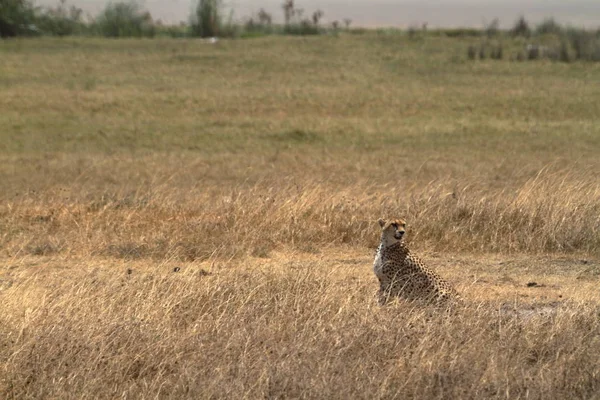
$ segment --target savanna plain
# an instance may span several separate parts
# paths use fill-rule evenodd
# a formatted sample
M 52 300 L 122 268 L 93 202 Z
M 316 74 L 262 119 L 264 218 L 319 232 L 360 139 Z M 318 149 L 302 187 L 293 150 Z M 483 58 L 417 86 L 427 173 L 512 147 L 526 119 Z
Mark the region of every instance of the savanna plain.
M 445 398 L 600 398 L 600 66 L 583 62 L 466 60 L 467 39 L 368 34 L 223 40 L 213 44 L 200 40 L 21 39 L 0 42 L 0 398 Z M 400 301 L 381 307 L 376 304 L 377 281 L 370 268 L 379 238 L 378 217 L 402 217 L 408 221 L 407 240 L 414 253 L 454 285 L 465 301 L 448 311 Z

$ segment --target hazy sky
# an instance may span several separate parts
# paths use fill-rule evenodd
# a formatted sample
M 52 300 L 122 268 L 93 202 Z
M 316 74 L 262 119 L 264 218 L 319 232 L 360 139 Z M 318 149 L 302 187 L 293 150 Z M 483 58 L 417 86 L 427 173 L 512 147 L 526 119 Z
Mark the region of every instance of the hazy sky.
M 504 26 L 510 26 L 519 15 L 525 15 L 532 23 L 551 16 L 563 23 L 579 26 L 600 27 L 600 0 L 425 0 L 355 0 L 296 0 L 296 7 L 304 9 L 307 15 L 319 8 L 325 12 L 324 21 L 329 22 L 346 18 L 352 19 L 354 26 L 398 26 L 403 27 L 420 24 L 427 22 L 430 27 L 441 26 L 445 27 L 462 26 L 480 27 L 497 16 Z M 161 19 L 166 22 L 186 21 L 196 0 L 139 0 L 141 4 L 150 11 L 155 19 Z M 282 20 L 281 4 L 284 0 L 224 0 L 226 9 L 233 9 L 235 19 L 243 19 L 263 8 L 272 14 L 277 22 Z M 73 4 L 94 15 L 105 6 L 106 0 L 68 0 L 69 4 Z M 59 0 L 36 0 L 37 5 L 55 5 Z

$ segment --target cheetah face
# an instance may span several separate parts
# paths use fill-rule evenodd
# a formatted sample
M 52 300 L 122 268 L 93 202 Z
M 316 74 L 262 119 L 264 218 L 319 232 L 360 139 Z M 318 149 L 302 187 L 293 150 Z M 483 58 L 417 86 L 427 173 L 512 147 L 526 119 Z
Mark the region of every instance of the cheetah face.
M 388 246 L 402 239 L 405 233 L 406 226 L 406 222 L 400 219 L 394 220 L 387 222 L 383 219 L 379 219 L 379 224 L 382 229 L 382 236 Z

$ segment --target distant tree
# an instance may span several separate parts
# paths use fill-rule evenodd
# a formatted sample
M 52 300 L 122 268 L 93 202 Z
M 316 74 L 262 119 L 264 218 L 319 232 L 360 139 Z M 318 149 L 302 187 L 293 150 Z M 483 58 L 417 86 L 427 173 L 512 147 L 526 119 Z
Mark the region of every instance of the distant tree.
M 221 17 L 221 0 L 200 0 L 196 9 L 196 12 L 192 19 L 192 33 L 194 36 L 207 37 L 214 37 L 219 36 L 219 32 L 222 24 Z
M 485 32 L 487 36 L 491 38 L 492 37 L 498 36 L 498 35 L 500 31 L 500 22 L 498 18 L 494 18 L 485 28 Z
M 143 10 L 141 6 L 135 1 L 123 2 L 109 3 L 99 16 L 96 19 L 95 23 L 100 34 L 107 37 L 133 37 L 154 36 L 155 30 L 150 12 Z
M 528 38 L 531 34 L 531 30 L 527 21 L 524 16 L 521 16 L 515 23 L 512 29 L 511 30 L 512 35 L 515 36 L 519 36 Z
M 32 2 L 28 0 L 0 0 L 0 37 L 11 37 L 31 33 L 34 31 L 35 9 Z
M 295 15 L 295 7 L 294 0 L 285 0 L 282 5 L 282 6 L 284 13 L 284 17 L 285 25 L 289 25 L 290 24 L 292 19 Z
M 352 20 L 348 18 L 345 18 L 343 21 L 346 28 L 347 29 L 349 29 L 352 22 Z
M 583 29 L 569 28 L 567 31 L 567 35 L 574 53 L 574 58 L 579 60 L 600 61 L 600 36 L 597 36 L 597 33 Z
M 66 0 L 60 0 L 56 7 L 49 7 L 38 13 L 36 20 L 37 25 L 41 32 L 52 35 L 61 36 L 73 35 L 79 32 L 83 27 L 82 17 L 83 13 L 82 9 L 74 6 L 68 6 Z
M 536 28 L 536 33 L 539 34 L 561 34 L 563 30 L 561 26 L 552 18 L 548 18 L 541 22 Z
M 258 21 L 261 25 L 265 25 L 270 26 L 272 23 L 272 15 L 267 12 L 263 9 L 261 8 L 258 13 Z
M 257 17 L 252 17 L 245 23 L 244 30 L 248 33 L 254 33 L 267 34 L 272 33 L 272 16 L 267 12 L 264 9 L 260 9 L 256 16 Z
M 319 24 L 320 20 L 323 16 L 324 15 L 323 11 L 319 10 L 318 10 L 314 12 L 312 16 L 312 21 L 315 26 Z
M 310 35 L 319 34 L 320 30 L 318 24 L 323 14 L 322 10 L 318 10 L 312 14 L 311 18 L 303 18 L 304 13 L 304 9 L 296 8 L 294 0 L 285 0 L 282 5 L 284 13 L 285 24 L 283 32 L 287 34 L 298 35 Z

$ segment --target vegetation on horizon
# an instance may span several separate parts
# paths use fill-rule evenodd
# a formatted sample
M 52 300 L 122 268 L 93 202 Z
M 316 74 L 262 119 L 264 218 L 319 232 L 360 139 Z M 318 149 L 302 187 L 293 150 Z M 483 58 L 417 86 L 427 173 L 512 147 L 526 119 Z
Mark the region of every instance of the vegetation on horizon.
M 74 6 L 69 6 L 66 0 L 58 0 L 56 7 L 35 7 L 32 0 L 5 0 L 0 6 L 0 36 L 37 35 L 65 36 L 70 35 L 98 35 L 114 37 L 116 31 L 119 37 L 153 36 L 157 34 L 176 37 L 191 36 L 209 37 L 214 36 L 230 37 L 275 34 L 309 35 L 313 34 L 338 32 L 341 28 L 340 20 L 333 20 L 328 27 L 320 23 L 325 13 L 318 9 L 306 17 L 304 9 L 298 7 L 295 0 L 284 0 L 282 6 L 284 23 L 280 25 L 274 23 L 272 15 L 262 9 L 255 15 L 246 18 L 242 21 L 233 21 L 233 9 L 227 23 L 223 16 L 224 6 L 220 0 L 200 0 L 190 18 L 189 22 L 171 26 L 154 19 L 136 0 L 125 0 L 108 3 L 106 7 L 98 16 L 83 18 L 82 10 Z M 411 27 L 405 31 L 410 36 L 425 34 L 442 35 L 452 37 L 485 36 L 489 37 L 512 36 L 528 38 L 532 36 L 552 34 L 560 36 L 569 31 L 571 37 L 575 33 L 586 32 L 588 40 L 600 34 L 600 27 L 596 30 L 586 30 L 569 27 L 565 28 L 551 18 L 545 20 L 532 29 L 525 17 L 521 15 L 510 30 L 503 31 L 497 18 L 482 29 L 472 28 L 427 29 L 427 22 L 420 28 Z M 363 28 L 350 29 L 351 20 L 346 18 L 343 22 L 346 30 L 358 33 L 368 31 Z M 99 27 L 107 18 L 122 26 L 106 29 Z M 385 28 L 385 32 L 402 30 Z M 143 24 L 145 29 L 139 28 Z
M 306 17 L 303 9 L 298 8 L 294 0 L 287 0 L 282 3 L 284 25 L 273 24 L 273 17 L 263 9 L 243 22 L 235 21 L 232 12 L 226 22 L 223 16 L 224 7 L 220 0 L 200 0 L 188 23 L 171 26 L 156 20 L 134 0 L 111 3 L 95 18 L 84 20 L 82 10 L 67 4 L 67 0 L 59 0 L 56 7 L 36 8 L 27 0 L 7 0 L 0 7 L 0 36 L 37 35 L 68 36 L 77 35 L 113 37 L 152 37 L 156 36 L 185 37 L 255 37 L 275 34 L 288 35 L 308 35 L 327 34 L 338 35 L 342 30 L 339 21 L 335 20 L 328 26 L 322 25 L 323 11 L 315 10 L 310 17 Z M 600 28 L 595 31 L 562 26 L 553 19 L 546 19 L 533 29 L 522 15 L 510 30 L 501 31 L 499 19 L 495 19 L 483 29 L 467 28 L 439 29 L 428 30 L 426 22 L 421 28 L 411 27 L 405 31 L 397 29 L 374 29 L 381 34 L 406 35 L 415 41 L 426 36 L 467 37 L 481 38 L 480 45 L 471 44 L 467 49 L 467 58 L 471 60 L 490 58 L 500 60 L 508 56 L 510 60 L 521 61 L 545 58 L 563 62 L 578 60 L 600 62 Z M 505 41 L 525 40 L 517 50 L 510 52 L 505 51 Z M 350 28 L 351 20 L 345 18 L 345 32 L 360 34 L 369 31 L 362 28 Z

